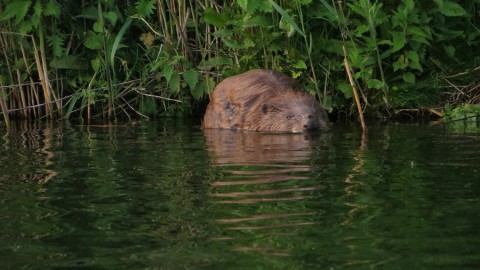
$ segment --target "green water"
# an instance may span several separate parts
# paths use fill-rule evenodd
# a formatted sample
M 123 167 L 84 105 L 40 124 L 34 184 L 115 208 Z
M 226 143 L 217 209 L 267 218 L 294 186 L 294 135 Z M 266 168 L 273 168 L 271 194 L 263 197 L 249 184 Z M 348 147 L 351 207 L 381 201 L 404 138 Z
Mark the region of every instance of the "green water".
M 357 126 L 336 124 L 328 133 L 308 135 L 261 134 L 211 130 L 203 133 L 194 122 L 152 122 L 89 127 L 68 123 L 15 124 L 8 132 L 0 125 L 0 269 L 362 269 L 478 269 L 480 265 L 480 135 L 476 134 L 460 134 L 447 131 L 440 126 L 409 124 L 371 124 L 364 137 Z

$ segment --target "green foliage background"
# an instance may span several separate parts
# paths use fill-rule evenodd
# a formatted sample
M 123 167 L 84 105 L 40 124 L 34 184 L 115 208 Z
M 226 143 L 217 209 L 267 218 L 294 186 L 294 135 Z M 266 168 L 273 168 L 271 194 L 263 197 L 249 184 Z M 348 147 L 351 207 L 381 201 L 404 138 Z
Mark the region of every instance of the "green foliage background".
M 355 105 L 344 65 L 344 50 L 357 87 L 361 92 L 363 111 L 372 116 L 388 117 L 403 109 L 418 109 L 441 106 L 456 91 L 448 76 L 461 73 L 458 83 L 478 81 L 480 31 L 477 26 L 479 22 L 480 1 L 429 0 L 425 1 L 402 0 L 390 1 L 354 0 L 349 1 L 309 0 L 240 0 L 221 1 L 199 0 L 175 1 L 165 0 L 109 1 L 3 0 L 0 4 L 0 47 L 0 104 L 6 123 L 10 116 L 66 118 L 72 116 L 84 118 L 148 117 L 158 115 L 179 116 L 203 113 L 200 109 L 219 80 L 257 67 L 280 70 L 300 80 L 307 90 L 318 97 L 328 111 L 350 115 L 355 113 Z

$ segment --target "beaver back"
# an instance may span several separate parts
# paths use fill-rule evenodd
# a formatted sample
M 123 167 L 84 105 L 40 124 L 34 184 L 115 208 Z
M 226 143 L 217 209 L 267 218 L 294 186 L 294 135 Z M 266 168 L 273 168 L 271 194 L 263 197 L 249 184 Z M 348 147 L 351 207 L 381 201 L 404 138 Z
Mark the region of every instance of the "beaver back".
M 242 129 L 256 131 L 289 132 L 299 132 L 326 127 L 328 120 L 326 113 L 314 97 L 301 90 L 293 79 L 279 72 L 268 70 L 252 70 L 245 73 L 225 79 L 217 85 L 212 95 L 203 120 L 203 128 Z

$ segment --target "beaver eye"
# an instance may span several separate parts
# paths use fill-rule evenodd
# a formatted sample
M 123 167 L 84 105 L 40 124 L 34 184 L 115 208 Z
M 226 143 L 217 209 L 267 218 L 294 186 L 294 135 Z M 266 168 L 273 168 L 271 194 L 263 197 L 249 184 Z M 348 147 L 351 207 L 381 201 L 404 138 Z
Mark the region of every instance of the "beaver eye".
M 268 111 L 268 109 L 269 109 L 267 104 L 263 104 L 262 107 L 262 111 L 265 115 Z
M 286 117 L 286 119 L 291 119 L 295 116 L 292 114 L 287 114 Z

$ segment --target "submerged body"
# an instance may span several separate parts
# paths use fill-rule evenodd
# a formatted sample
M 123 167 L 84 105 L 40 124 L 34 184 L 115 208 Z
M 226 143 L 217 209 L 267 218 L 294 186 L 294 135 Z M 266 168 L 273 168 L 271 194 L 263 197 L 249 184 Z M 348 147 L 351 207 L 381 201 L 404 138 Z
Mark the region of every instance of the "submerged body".
M 203 128 L 239 129 L 263 132 L 289 132 L 298 133 L 327 127 L 328 119 L 326 112 L 315 98 L 298 87 L 293 79 L 279 72 L 268 70 L 253 70 L 228 78 L 219 83 L 213 92 L 202 123 Z

